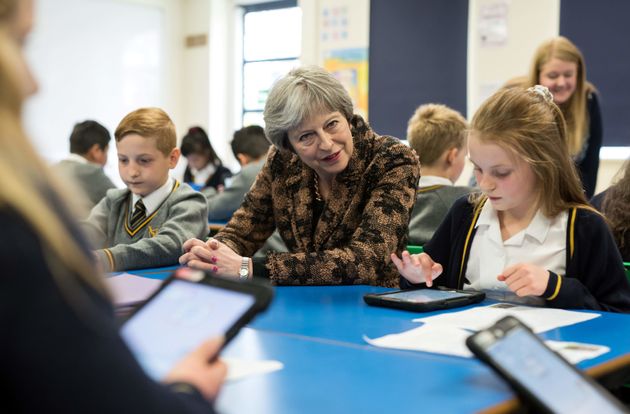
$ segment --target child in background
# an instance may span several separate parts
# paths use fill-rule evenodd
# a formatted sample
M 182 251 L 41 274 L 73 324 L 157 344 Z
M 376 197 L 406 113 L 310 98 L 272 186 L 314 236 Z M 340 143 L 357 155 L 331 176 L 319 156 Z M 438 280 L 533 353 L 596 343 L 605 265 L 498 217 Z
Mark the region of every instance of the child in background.
M 109 144 L 111 137 L 109 131 L 101 124 L 92 120 L 86 120 L 75 125 L 70 136 L 70 156 L 55 165 L 54 169 L 77 184 L 87 197 L 87 212 L 104 197 L 107 191 L 115 186 L 102 169 L 107 164 Z
M 392 253 L 392 259 L 402 276 L 401 285 L 406 288 L 424 282 L 429 288 L 437 277 L 436 284 L 451 288 L 485 290 L 489 296 L 512 301 L 522 299 L 527 303 L 562 308 L 581 308 L 611 311 L 630 311 L 630 286 L 625 276 L 622 260 L 603 217 L 587 204 L 575 166 L 567 150 L 566 128 L 562 114 L 546 87 L 536 86 L 528 89 L 514 88 L 501 90 L 489 98 L 479 109 L 473 118 L 468 140 L 468 151 L 481 192 L 456 201 L 434 236 L 424 247 L 424 253 L 412 256 L 404 251 L 401 259 Z
M 171 265 L 177 263 L 184 241 L 192 237 L 204 237 L 207 233 L 207 205 L 203 195 L 169 177 L 169 170 L 175 167 L 181 154 L 176 146 L 176 134 L 174 125 L 166 113 L 158 108 L 142 108 L 128 114 L 120 123 L 115 132 L 120 176 L 128 188 L 108 191 L 107 196 L 97 204 L 84 224 L 84 228 L 94 245 L 100 248 L 95 252 L 106 271 L 112 271 Z
M 410 145 L 418 154 L 421 166 L 421 177 L 419 181 L 416 199 L 409 226 L 409 245 L 423 245 L 430 240 L 433 234 L 446 215 L 449 209 L 456 199 L 471 192 L 472 188 L 464 186 L 454 186 L 464 167 L 466 149 L 464 144 L 467 125 L 466 121 L 460 113 L 444 105 L 436 104 L 428 104 L 418 107 L 408 124 L 407 139 Z
M 209 221 L 228 221 L 244 200 L 245 195 L 250 189 L 266 161 L 266 157 L 270 144 L 266 137 L 262 127 L 255 125 L 251 125 L 237 130 L 234 134 L 231 144 L 232 150 L 241 167 L 241 171 L 232 178 L 230 184 L 221 192 L 217 192 L 210 188 L 202 190 L 208 201 Z
M 232 176 L 230 170 L 223 166 L 221 161 L 214 150 L 206 133 L 203 128 L 196 126 L 190 128 L 188 132 L 183 138 L 181 144 L 181 152 L 188 162 L 187 166 L 184 173 L 184 182 L 189 184 L 194 188 L 200 190 L 206 188 L 212 189 L 216 191 L 221 191 L 224 187 L 228 178 Z
M 536 51 L 532 59 L 529 73 L 527 77 L 514 79 L 508 82 L 507 86 L 531 87 L 540 84 L 549 88 L 554 98 L 554 102 L 561 110 L 566 121 L 567 131 L 567 148 L 577 166 L 578 172 L 587 198 L 592 197 L 596 187 L 596 183 L 599 167 L 599 153 L 602 145 L 603 127 L 598 95 L 595 86 L 588 81 L 585 60 L 580 50 L 568 39 L 562 36 L 558 36 L 542 43 Z
M 626 262 L 630 262 L 630 163 L 629 159 L 625 164 L 623 171 L 623 176 L 613 185 L 603 192 L 595 196 L 591 200 L 592 205 L 604 214 L 608 221 L 614 237 L 623 259 Z

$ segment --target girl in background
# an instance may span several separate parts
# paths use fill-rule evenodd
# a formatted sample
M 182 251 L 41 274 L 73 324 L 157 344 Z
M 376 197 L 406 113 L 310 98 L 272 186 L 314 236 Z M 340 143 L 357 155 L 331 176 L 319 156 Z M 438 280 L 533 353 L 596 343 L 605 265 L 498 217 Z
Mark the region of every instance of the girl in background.
M 612 236 L 602 216 L 587 204 L 574 164 L 567 150 L 567 132 L 561 111 L 547 88 L 537 86 L 528 89 L 516 88 L 502 89 L 484 102 L 473 118 L 469 135 L 469 157 L 474 166 L 474 173 L 481 192 L 456 202 L 432 238 L 424 247 L 424 253 L 414 255 L 404 252 L 400 258 L 394 254 L 390 256 L 403 277 L 400 286 L 407 287 L 422 283 L 432 287 L 433 282 L 451 288 L 484 290 L 490 297 L 562 308 L 581 308 L 612 311 L 630 311 L 630 286 L 625 276 L 623 264 Z
M 232 176 L 230 170 L 223 166 L 222 162 L 214 150 L 207 134 L 202 127 L 196 126 L 189 129 L 188 133 L 183 137 L 181 145 L 181 153 L 187 159 L 188 163 L 184 173 L 184 181 L 199 190 L 206 188 L 213 192 L 220 191 L 224 188 L 226 179 Z
M 593 196 L 595 190 L 599 164 L 599 152 L 602 145 L 602 119 L 595 87 L 587 81 L 585 64 L 583 56 L 579 49 L 567 38 L 559 36 L 542 43 L 535 54 L 527 77 L 513 80 L 508 85 L 515 85 L 527 88 L 539 84 L 547 87 L 553 95 L 554 101 L 562 111 L 566 124 L 566 132 L 568 149 L 577 166 L 578 170 L 587 199 Z

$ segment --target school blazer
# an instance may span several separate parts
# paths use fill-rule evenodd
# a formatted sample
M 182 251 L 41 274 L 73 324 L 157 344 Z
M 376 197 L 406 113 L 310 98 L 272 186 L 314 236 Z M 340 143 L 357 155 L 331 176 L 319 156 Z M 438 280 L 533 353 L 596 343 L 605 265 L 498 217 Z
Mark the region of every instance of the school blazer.
M 117 271 L 141 268 L 166 266 L 176 264 L 182 252 L 182 243 L 191 238 L 203 238 L 207 233 L 207 208 L 206 201 L 202 194 L 183 184 L 176 181 L 171 192 L 155 212 L 150 215 L 135 230 L 129 229 L 132 207 L 131 202 L 132 196 L 128 188 L 109 190 L 106 196 L 92 210 L 88 219 L 82 222 L 82 228 L 96 249 L 97 255 L 107 271 Z
M 567 227 L 566 258 L 566 275 L 551 273 L 547 288 L 543 295 L 549 307 L 564 308 L 579 308 L 608 311 L 623 312 L 630 312 L 630 286 L 626 278 L 622 260 L 611 234 L 602 216 L 595 212 L 586 208 L 579 207 L 570 209 Z M 476 232 L 476 223 L 483 203 L 475 209 L 466 198 L 460 198 L 455 203 L 433 237 L 424 247 L 424 251 L 444 267 L 443 274 L 436 279 L 434 285 L 461 289 L 464 284 L 467 264 L 473 239 Z M 401 277 L 401 287 L 406 288 L 416 286 Z
M 331 193 L 318 222 L 314 224 L 313 211 L 314 189 L 314 171 L 303 163 L 293 152 L 271 148 L 265 165 L 243 203 L 223 230 L 216 237 L 242 256 L 252 256 L 272 233 L 276 227 L 289 252 L 269 252 L 266 257 L 265 270 L 271 281 L 277 284 L 300 285 L 318 285 L 363 284 L 393 286 L 398 285 L 398 273 L 388 256 L 393 252 L 401 252 L 406 244 L 409 219 L 415 198 L 416 188 L 420 173 L 417 158 L 411 149 L 394 138 L 376 135 L 362 118 L 356 115 L 350 120 L 354 149 L 347 168 L 336 176 Z

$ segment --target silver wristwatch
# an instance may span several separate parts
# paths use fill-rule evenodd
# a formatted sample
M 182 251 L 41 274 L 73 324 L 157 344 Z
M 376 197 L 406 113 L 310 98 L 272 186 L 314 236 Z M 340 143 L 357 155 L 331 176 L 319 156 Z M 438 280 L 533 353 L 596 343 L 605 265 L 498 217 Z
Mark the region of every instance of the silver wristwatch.
M 251 260 L 247 257 L 243 257 L 242 259 L 241 266 L 239 272 L 239 279 L 242 280 L 248 280 L 249 278 L 249 260 Z

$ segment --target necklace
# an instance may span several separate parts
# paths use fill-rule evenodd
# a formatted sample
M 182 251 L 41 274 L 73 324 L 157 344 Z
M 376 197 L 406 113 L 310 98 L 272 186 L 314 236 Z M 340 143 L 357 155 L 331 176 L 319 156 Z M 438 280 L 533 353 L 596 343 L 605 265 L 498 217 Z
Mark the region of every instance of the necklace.
M 317 173 L 315 173 L 314 176 L 314 184 L 315 200 L 320 202 L 322 201 L 322 197 L 319 190 L 319 178 Z

